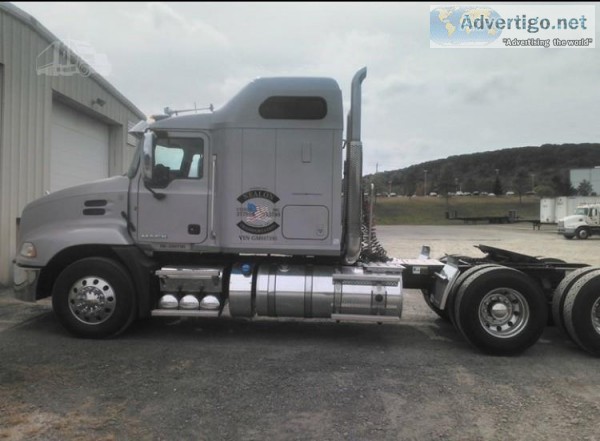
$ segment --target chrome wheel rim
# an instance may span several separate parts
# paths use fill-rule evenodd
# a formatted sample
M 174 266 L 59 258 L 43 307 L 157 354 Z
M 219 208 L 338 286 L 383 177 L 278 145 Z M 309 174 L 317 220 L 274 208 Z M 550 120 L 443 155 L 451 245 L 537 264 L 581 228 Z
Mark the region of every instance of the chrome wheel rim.
M 595 302 L 592 307 L 592 314 L 591 312 L 592 318 L 592 324 L 594 328 L 595 331 L 599 334 L 600 334 L 600 298 L 595 301 Z
M 479 317 L 480 323 L 487 333 L 497 338 L 510 338 L 519 334 L 526 326 L 529 320 L 530 314 L 528 303 L 520 292 L 509 288 L 499 288 L 491 291 L 486 294 L 481 301 L 479 308 Z
M 116 301 L 116 296 L 113 288 L 105 279 L 98 277 L 86 277 L 79 280 L 73 284 L 69 292 L 69 308 L 74 317 L 81 322 L 87 325 L 95 325 L 103 323 L 111 317 L 115 311 Z

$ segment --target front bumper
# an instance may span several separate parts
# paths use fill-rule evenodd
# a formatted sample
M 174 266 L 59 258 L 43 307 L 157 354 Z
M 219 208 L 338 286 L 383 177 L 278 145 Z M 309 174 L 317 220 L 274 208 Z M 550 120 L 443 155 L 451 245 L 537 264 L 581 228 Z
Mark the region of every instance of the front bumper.
M 41 270 L 41 268 L 32 268 L 22 267 L 15 263 L 13 265 L 13 288 L 16 298 L 23 301 L 34 302 L 37 300 L 37 287 Z
M 557 224 L 557 232 L 558 234 L 569 235 L 573 235 L 575 234 L 576 228 L 572 227 L 569 227 L 565 226 L 565 222 L 563 220 L 559 220 Z

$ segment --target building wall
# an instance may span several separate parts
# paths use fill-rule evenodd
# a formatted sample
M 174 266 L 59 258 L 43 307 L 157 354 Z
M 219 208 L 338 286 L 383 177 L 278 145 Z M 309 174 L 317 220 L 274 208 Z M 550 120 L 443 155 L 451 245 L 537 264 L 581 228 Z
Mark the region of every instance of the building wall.
M 127 128 L 129 122 L 136 122 L 146 117 L 107 82 L 96 74 L 86 77 L 77 74 L 70 76 L 58 76 L 38 75 L 36 71 L 36 57 L 56 39 L 34 19 L 11 4 L 0 4 L 0 221 L 0 286 L 11 283 L 11 263 L 16 249 L 17 219 L 27 203 L 42 196 L 49 189 L 50 177 L 50 137 L 52 100 L 60 100 L 75 108 L 110 125 L 109 175 L 119 174 L 126 170 L 135 148 L 127 144 Z M 91 103 L 98 98 L 106 103 L 102 106 Z
M 586 180 L 591 183 L 593 191 L 597 194 L 600 194 L 600 168 L 588 168 L 586 169 L 574 169 L 570 170 L 570 177 L 571 185 L 576 189 L 583 180 Z

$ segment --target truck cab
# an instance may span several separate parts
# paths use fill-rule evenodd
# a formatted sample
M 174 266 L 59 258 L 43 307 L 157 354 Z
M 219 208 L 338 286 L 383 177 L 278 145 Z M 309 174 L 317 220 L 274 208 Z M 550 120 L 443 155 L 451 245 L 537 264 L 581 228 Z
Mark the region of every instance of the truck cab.
M 274 253 L 290 255 L 317 255 L 340 256 L 342 248 L 342 178 L 343 118 L 341 92 L 336 82 L 326 78 L 265 78 L 254 80 L 222 108 L 212 113 L 171 117 L 149 124 L 144 135 L 141 161 L 133 179 L 130 213 L 136 232 L 133 240 L 145 248 L 156 250 L 172 249 L 183 252 L 234 253 Z
M 401 312 L 401 264 L 359 262 L 362 245 L 362 144 L 360 140 L 361 86 L 367 72 L 363 67 L 353 77 L 351 103 L 345 141 L 343 137 L 342 93 L 335 79 L 315 77 L 267 78 L 253 80 L 223 107 L 210 113 L 164 117 L 138 125 L 139 148 L 127 174 L 59 191 L 30 203 L 23 212 L 14 275 L 15 289 L 21 299 L 30 300 L 51 296 L 55 313 L 63 326 L 74 335 L 95 338 L 120 334 L 135 318 L 153 316 L 206 317 L 251 317 L 360 318 L 380 322 L 399 319 Z

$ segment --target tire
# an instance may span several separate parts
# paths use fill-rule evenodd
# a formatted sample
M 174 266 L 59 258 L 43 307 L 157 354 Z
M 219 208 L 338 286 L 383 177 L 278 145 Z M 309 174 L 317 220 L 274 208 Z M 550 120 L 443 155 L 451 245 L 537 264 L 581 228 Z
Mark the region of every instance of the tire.
M 115 336 L 124 331 L 133 321 L 135 314 L 135 292 L 133 284 L 128 274 L 122 265 L 110 259 L 98 257 L 92 257 L 79 260 L 70 265 L 60 273 L 53 287 L 52 296 L 53 309 L 61 325 L 69 332 L 78 337 L 91 338 L 103 338 Z
M 490 267 L 472 275 L 466 279 L 456 294 L 454 313 L 457 327 L 470 344 L 484 352 L 496 355 L 514 355 L 522 352 L 531 346 L 539 339 L 546 325 L 548 313 L 547 301 L 540 287 L 530 278 L 521 272 L 514 269 L 503 267 Z
M 454 312 L 455 306 L 455 302 L 456 294 L 466 279 L 484 269 L 493 267 L 497 267 L 500 265 L 492 264 L 485 264 L 481 265 L 478 265 L 470 268 L 459 275 L 451 291 L 450 292 L 446 301 L 446 310 L 451 322 L 455 327 L 460 332 L 456 323 Z
M 596 268 L 590 267 L 584 267 L 573 271 L 563 278 L 563 279 L 554 291 L 552 299 L 552 315 L 554 323 L 566 337 L 568 334 L 565 327 L 563 315 L 563 311 L 565 299 L 568 292 L 577 280 L 584 275 L 596 270 Z
M 587 228 L 583 227 L 582 227 L 578 229 L 577 228 L 576 234 L 577 238 L 583 240 L 585 240 L 589 238 L 590 234 L 589 230 Z
M 443 310 L 434 305 L 430 299 L 430 294 L 429 290 L 425 289 L 420 290 L 422 291 L 423 297 L 426 303 L 432 311 L 438 315 L 439 317 L 445 321 L 450 322 L 450 317 L 448 311 L 448 309 Z
M 583 349 L 588 352 L 594 355 L 600 355 L 600 269 L 597 269 L 578 278 L 568 291 L 564 302 L 563 315 L 566 330 L 571 339 Z

